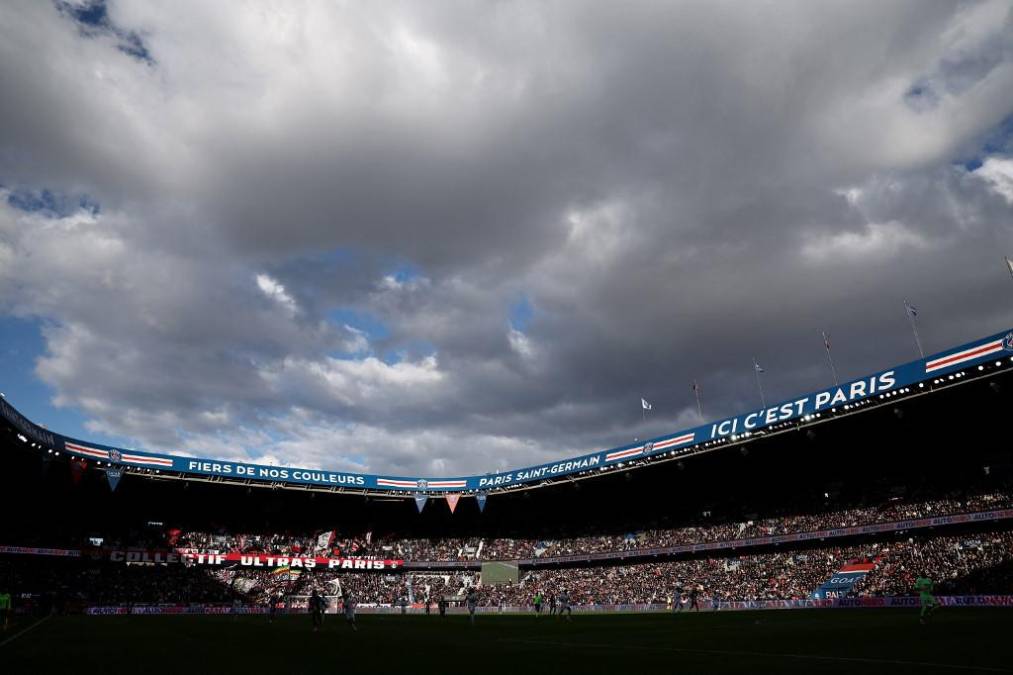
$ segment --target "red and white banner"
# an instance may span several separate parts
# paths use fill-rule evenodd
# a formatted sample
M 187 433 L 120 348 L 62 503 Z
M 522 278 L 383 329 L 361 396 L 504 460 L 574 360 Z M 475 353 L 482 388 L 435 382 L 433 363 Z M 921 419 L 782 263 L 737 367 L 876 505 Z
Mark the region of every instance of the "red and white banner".
M 111 562 L 135 563 L 209 565 L 214 566 L 235 563 L 245 567 L 304 569 L 309 570 L 318 568 L 331 570 L 376 571 L 400 569 L 405 561 L 398 559 L 384 559 L 312 556 L 291 556 L 232 552 L 220 554 L 179 551 L 110 550 L 107 556 Z

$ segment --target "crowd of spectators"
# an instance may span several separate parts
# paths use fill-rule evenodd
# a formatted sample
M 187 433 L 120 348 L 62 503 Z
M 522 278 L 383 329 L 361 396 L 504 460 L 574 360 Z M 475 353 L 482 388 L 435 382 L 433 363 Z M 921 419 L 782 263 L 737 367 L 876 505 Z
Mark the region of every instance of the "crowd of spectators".
M 1013 496 L 1010 492 L 1001 491 L 909 502 L 894 499 L 874 507 L 859 507 L 815 513 L 758 518 L 734 522 L 689 525 L 677 528 L 633 530 L 621 533 L 547 538 L 453 538 L 425 539 L 366 535 L 341 539 L 330 533 L 293 535 L 233 534 L 197 532 L 179 533 L 174 540 L 177 548 L 199 552 L 259 552 L 288 555 L 312 554 L 387 557 L 417 561 L 511 560 L 632 551 L 700 543 L 729 542 L 752 538 L 834 529 L 971 512 L 1012 508 Z
M 548 598 L 566 590 L 574 604 L 670 604 L 696 590 L 702 602 L 717 600 L 774 600 L 807 598 L 843 566 L 855 561 L 872 562 L 873 568 L 853 589 L 859 595 L 911 595 L 916 576 L 927 575 L 936 581 L 938 592 L 958 594 L 1013 593 L 1013 531 L 996 531 L 968 534 L 734 556 L 726 556 L 624 565 L 527 570 L 515 583 L 483 584 L 478 572 L 434 572 L 253 569 L 236 565 L 219 567 L 149 564 L 131 565 L 85 560 L 50 560 L 28 557 L 0 560 L 0 581 L 17 594 L 53 594 L 70 604 L 226 604 L 239 601 L 245 604 L 263 604 L 283 598 L 304 597 L 315 591 L 331 597 L 349 590 L 360 604 L 423 605 L 444 597 L 452 602 L 462 600 L 468 588 L 477 587 L 481 605 L 525 607 L 539 591 Z
M 528 606 L 536 593 L 552 596 L 565 589 L 575 604 L 672 604 L 696 589 L 702 599 L 727 601 L 786 600 L 807 598 L 842 567 L 853 562 L 872 562 L 873 568 L 853 591 L 861 595 L 913 595 L 915 578 L 922 573 L 936 580 L 939 593 L 1013 593 L 1013 532 L 991 533 L 840 547 L 827 547 L 790 552 L 627 565 L 527 571 L 515 584 L 482 585 L 480 575 L 473 573 L 379 575 L 367 573 L 322 573 L 313 587 L 323 592 L 337 592 L 339 583 L 353 591 L 360 603 L 397 604 L 402 598 L 419 605 L 438 596 L 459 601 L 471 585 L 478 586 L 481 605 Z M 298 590 L 308 593 L 311 587 Z

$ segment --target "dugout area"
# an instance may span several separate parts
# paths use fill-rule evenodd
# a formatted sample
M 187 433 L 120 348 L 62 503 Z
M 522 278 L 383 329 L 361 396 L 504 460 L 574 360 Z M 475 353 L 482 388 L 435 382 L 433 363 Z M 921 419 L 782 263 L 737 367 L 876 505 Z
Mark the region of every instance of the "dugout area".
M 464 616 L 361 615 L 358 632 L 352 633 L 340 616 L 328 616 L 320 633 L 313 633 L 307 614 L 281 616 L 271 625 L 264 616 L 54 616 L 0 647 L 4 672 L 202 673 L 259 672 L 311 673 L 327 672 L 612 673 L 645 673 L 861 673 L 865 675 L 911 673 L 1013 673 L 1008 636 L 1013 633 L 1013 612 L 1009 609 L 951 609 L 942 610 L 927 626 L 919 625 L 916 610 L 877 609 L 813 610 L 637 615 L 575 615 L 572 623 L 549 616 L 480 616 L 473 628 Z

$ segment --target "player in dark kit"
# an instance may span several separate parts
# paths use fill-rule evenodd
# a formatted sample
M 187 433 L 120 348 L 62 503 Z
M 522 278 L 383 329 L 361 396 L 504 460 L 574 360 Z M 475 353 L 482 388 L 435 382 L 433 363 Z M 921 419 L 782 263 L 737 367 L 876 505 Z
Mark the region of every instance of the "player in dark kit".
M 556 596 L 550 592 L 549 597 L 549 614 L 553 616 L 556 612 L 556 602 L 557 604 Z
M 279 595 L 275 597 L 273 596 L 269 597 L 269 623 L 273 623 L 277 612 L 277 608 L 278 604 L 282 601 L 282 596 L 279 592 Z
M 314 590 L 309 600 L 309 610 L 312 616 L 313 631 L 317 633 L 322 624 L 325 607 L 325 601 L 323 597 L 319 595 L 318 591 Z
M 469 591 L 466 598 L 466 604 L 469 612 L 471 625 L 474 625 L 475 621 L 475 614 L 478 602 L 478 595 L 476 590 L 473 586 Z
M 689 609 L 694 609 L 698 612 L 700 609 L 698 599 L 699 594 L 700 590 L 698 586 L 693 586 L 690 591 L 689 596 L 690 603 L 689 605 Z
M 447 610 L 447 601 L 442 595 L 437 602 L 437 606 L 441 617 L 445 617 Z
M 345 590 L 342 595 L 343 606 L 346 622 L 351 626 L 354 631 L 357 631 L 357 627 L 355 617 L 355 602 L 351 592 L 347 590 Z

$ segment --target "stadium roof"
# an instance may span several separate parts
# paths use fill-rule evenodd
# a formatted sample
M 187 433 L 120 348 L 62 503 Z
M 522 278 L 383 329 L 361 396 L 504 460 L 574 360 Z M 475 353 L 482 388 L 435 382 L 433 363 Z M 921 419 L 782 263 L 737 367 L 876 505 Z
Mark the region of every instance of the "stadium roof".
M 558 481 L 586 479 L 611 470 L 685 458 L 765 436 L 794 431 L 812 425 L 894 403 L 897 399 L 922 396 L 1013 367 L 1013 329 L 979 339 L 924 358 L 755 410 L 644 441 L 539 465 L 481 475 L 446 477 L 393 476 L 262 465 L 123 449 L 56 434 L 28 420 L 4 399 L 0 399 L 0 413 L 18 433 L 21 440 L 42 452 L 64 455 L 132 473 L 297 489 L 413 495 L 440 493 L 478 493 L 534 487 Z

